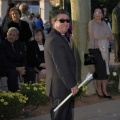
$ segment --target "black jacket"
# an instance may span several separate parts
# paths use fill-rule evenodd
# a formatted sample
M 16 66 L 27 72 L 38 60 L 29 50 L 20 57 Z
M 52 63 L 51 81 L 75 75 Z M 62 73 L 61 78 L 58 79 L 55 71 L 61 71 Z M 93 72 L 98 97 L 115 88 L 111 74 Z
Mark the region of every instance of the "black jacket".
M 29 58 L 28 61 L 29 65 L 34 68 L 35 67 L 39 69 L 39 70 L 43 68 L 41 68 L 38 66 L 42 63 L 45 63 L 44 56 L 44 51 L 40 51 L 40 50 L 36 41 L 34 40 L 29 43 L 28 51 L 27 52 L 29 57 L 27 58 Z
M 16 69 L 16 67 L 19 67 L 26 66 L 26 60 L 25 49 L 24 47 L 25 45 L 19 41 L 15 41 L 14 45 L 13 43 L 14 49 L 13 48 L 11 43 L 9 43 L 6 39 L 4 42 L 3 40 L 0 44 L 0 66 L 5 68 L 12 69 Z
M 71 88 L 72 88 L 77 85 L 76 80 L 76 64 L 74 55 L 72 50 L 64 37 L 57 31 L 53 29 L 49 34 L 46 39 L 45 44 L 45 52 L 44 50 L 45 55 L 46 71 L 46 92 L 48 96 L 56 98 L 64 98 L 69 94 L 71 93 Z
M 8 25 L 8 29 L 11 27 L 16 27 L 19 31 L 19 40 L 22 42 L 28 43 L 29 39 L 32 37 L 32 33 L 29 27 L 29 24 L 25 21 L 20 20 L 20 21 L 21 22 L 17 23 L 13 21 L 9 22 Z

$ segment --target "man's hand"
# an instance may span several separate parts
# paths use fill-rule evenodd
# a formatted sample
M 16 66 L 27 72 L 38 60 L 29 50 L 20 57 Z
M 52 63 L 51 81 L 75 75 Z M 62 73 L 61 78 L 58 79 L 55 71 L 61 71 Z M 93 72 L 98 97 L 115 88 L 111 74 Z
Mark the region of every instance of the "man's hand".
M 79 90 L 77 84 L 75 87 L 71 88 L 72 95 L 74 96 Z
M 110 40 L 109 41 L 111 40 L 111 35 L 106 35 L 106 40 Z
M 17 72 L 21 75 L 24 75 L 26 72 L 25 67 L 16 67 Z
M 46 67 L 45 63 L 41 63 L 39 66 L 39 67 L 46 68 Z

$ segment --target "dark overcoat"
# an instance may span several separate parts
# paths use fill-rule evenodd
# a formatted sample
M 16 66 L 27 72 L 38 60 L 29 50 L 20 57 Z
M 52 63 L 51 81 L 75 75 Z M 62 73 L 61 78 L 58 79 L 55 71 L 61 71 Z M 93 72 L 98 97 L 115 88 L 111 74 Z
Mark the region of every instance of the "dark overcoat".
M 64 98 L 69 94 L 71 93 L 71 88 L 75 86 L 76 86 L 76 64 L 72 49 L 70 47 L 67 41 L 62 35 L 62 34 L 57 31 L 54 28 L 47 37 L 45 43 L 45 52 L 44 50 L 45 55 L 46 71 L 46 92 L 48 96 L 60 99 L 63 98 Z

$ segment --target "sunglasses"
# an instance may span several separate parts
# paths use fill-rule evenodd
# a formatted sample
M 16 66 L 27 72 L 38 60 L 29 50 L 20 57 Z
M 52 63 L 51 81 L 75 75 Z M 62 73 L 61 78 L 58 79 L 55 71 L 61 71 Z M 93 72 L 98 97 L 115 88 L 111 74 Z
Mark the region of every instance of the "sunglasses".
M 54 20 L 56 21 L 60 21 L 60 23 L 64 23 L 66 21 L 68 23 L 70 23 L 70 20 L 68 19 L 60 19 L 58 20 Z

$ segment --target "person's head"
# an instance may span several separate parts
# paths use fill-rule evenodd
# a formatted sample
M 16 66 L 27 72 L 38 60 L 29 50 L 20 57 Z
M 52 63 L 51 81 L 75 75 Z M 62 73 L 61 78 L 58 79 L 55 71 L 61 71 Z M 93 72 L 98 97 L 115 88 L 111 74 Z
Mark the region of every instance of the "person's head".
M 30 13 L 28 16 L 29 19 L 32 20 L 33 20 L 34 16 L 34 13 Z
M 28 12 L 29 7 L 28 4 L 24 3 L 23 3 L 21 4 L 20 4 L 19 8 L 22 14 L 27 14 Z
M 40 18 L 40 14 L 38 13 L 36 13 L 35 16 L 35 18 L 39 19 Z
M 70 20 L 69 15 L 69 13 L 65 10 L 61 9 L 57 9 L 59 10 L 53 11 L 52 16 L 51 14 L 53 28 L 55 29 L 62 34 L 66 33 L 69 27 Z
M 7 39 L 10 43 L 14 43 L 17 39 L 18 41 L 19 32 L 17 28 L 13 27 L 12 27 L 8 29 L 7 35 Z
M 93 12 L 93 16 L 94 20 L 102 20 L 103 16 L 103 11 L 101 7 L 96 7 Z
M 120 0 L 118 3 L 118 7 L 120 7 Z
M 44 45 L 45 39 L 44 34 L 42 29 L 35 29 L 34 32 L 34 37 L 36 42 L 39 43 L 43 43 Z
M 103 9 L 103 15 L 106 16 L 107 14 L 107 7 L 104 6 Z
M 34 18 L 35 14 L 33 13 L 30 13 Z
M 18 8 L 14 7 L 12 8 L 11 9 L 9 13 L 9 17 L 15 22 L 19 22 L 21 16 L 21 12 Z

